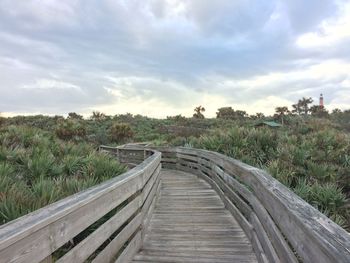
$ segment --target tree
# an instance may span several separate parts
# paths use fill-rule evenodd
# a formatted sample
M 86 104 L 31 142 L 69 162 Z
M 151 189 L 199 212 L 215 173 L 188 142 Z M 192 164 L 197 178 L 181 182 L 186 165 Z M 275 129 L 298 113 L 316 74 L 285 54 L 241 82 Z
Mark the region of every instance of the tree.
M 310 111 L 309 105 L 313 102 L 313 101 L 311 97 L 307 98 L 303 97 L 302 99 L 299 99 L 298 103 L 292 105 L 293 109 L 292 112 L 300 115 L 302 114 L 307 116 Z
M 253 115 L 251 115 L 248 117 L 254 120 L 262 119 L 266 117 L 265 116 L 263 113 L 260 112 Z
M 261 113 L 256 113 L 255 115 L 256 119 L 261 119 L 265 117 L 265 115 L 264 114 L 260 112 Z
M 281 122 L 283 126 L 284 124 L 284 119 L 285 115 L 289 113 L 289 110 L 287 106 L 283 106 L 281 107 L 276 107 L 275 110 L 276 114 L 275 112 L 275 117 L 277 117 Z
M 292 113 L 294 113 L 300 115 L 302 111 L 301 110 L 300 106 L 297 102 L 296 104 L 293 104 L 292 107 L 293 108 L 291 112 Z
M 68 112 L 68 119 L 72 119 L 81 120 L 83 119 L 83 116 L 78 114 L 74 112 L 70 112 L 69 114 Z
M 225 119 L 234 119 L 235 117 L 235 111 L 231 108 L 233 107 L 223 107 L 218 109 L 218 112 L 216 112 L 216 118 Z
M 332 110 L 332 114 L 338 114 L 342 113 L 341 109 L 337 108 L 336 108 Z
M 201 106 L 195 107 L 195 110 L 194 108 L 195 113 L 193 115 L 194 118 L 203 119 L 204 119 L 204 114 L 203 116 L 202 112 L 205 112 L 205 108 L 200 105 Z
M 216 112 L 217 118 L 226 119 L 241 119 L 246 117 L 249 115 L 245 112 L 247 111 L 237 110 L 236 111 L 231 107 L 221 107 L 223 108 L 219 108 L 217 114 Z
M 90 118 L 91 120 L 96 121 L 102 121 L 106 119 L 106 115 L 105 114 L 98 111 L 93 111 L 92 116 Z
M 246 111 L 238 110 L 236 110 L 235 113 L 235 115 L 238 116 L 236 117 L 241 119 L 247 117 L 248 115 Z
M 328 111 L 322 106 L 318 105 L 314 105 L 310 107 L 310 111 L 313 116 L 320 117 L 326 117 L 328 115 Z
M 313 101 L 313 99 L 311 97 L 307 98 L 303 97 L 301 101 L 300 102 L 301 108 L 306 116 L 308 114 L 310 110 L 309 107 L 309 103 L 310 105 Z

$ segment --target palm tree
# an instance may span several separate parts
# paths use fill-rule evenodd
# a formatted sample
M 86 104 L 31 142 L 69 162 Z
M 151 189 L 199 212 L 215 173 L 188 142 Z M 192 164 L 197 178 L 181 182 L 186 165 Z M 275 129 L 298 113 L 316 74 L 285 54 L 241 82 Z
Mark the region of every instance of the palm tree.
M 341 109 L 337 108 L 336 108 L 332 110 L 332 114 L 337 114 L 342 113 Z
M 257 119 L 261 119 L 265 117 L 265 115 L 263 113 L 259 112 L 260 113 L 256 113 L 256 115 L 255 115 Z
M 201 106 L 195 107 L 194 111 L 196 112 L 193 114 L 194 119 L 195 118 L 204 119 L 204 114 L 203 116 L 202 112 L 205 112 L 205 108 L 200 105 Z
M 277 107 L 275 108 L 276 114 L 276 115 L 281 121 L 282 125 L 284 125 L 284 116 L 289 113 L 289 110 L 287 106 L 283 106 L 281 107 Z
M 102 121 L 106 119 L 106 115 L 105 114 L 98 111 L 93 111 L 92 116 L 90 118 L 91 120 L 98 121 Z
M 311 97 L 307 98 L 303 97 L 298 103 L 300 104 L 300 106 L 306 116 L 310 111 L 309 106 L 309 103 L 310 105 L 313 101 L 313 99 Z

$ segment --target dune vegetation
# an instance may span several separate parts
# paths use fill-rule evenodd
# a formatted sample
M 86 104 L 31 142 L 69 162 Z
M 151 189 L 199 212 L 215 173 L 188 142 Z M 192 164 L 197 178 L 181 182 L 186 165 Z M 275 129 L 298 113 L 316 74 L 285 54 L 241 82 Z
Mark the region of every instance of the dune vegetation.
M 4 223 L 67 196 L 87 188 L 124 172 L 126 168 L 111 157 L 96 151 L 99 145 L 118 145 L 128 142 L 151 142 L 155 145 L 181 146 L 201 148 L 219 152 L 265 170 L 301 197 L 349 231 L 350 223 L 350 111 L 336 110 L 330 113 L 318 108 L 309 108 L 307 113 L 296 106 L 294 112 L 289 112 L 287 107 L 277 107 L 275 116 L 265 117 L 261 112 L 249 117 L 244 111 L 236 111 L 229 107 L 218 109 L 217 118 L 206 119 L 204 107 L 198 106 L 193 118 L 186 118 L 180 115 L 161 119 L 155 119 L 142 116 L 129 114 L 110 116 L 95 111 L 87 120 L 75 113 L 70 113 L 67 118 L 60 116 L 20 116 L 2 119 L 0 137 L 0 221 Z M 274 128 L 257 124 L 267 120 L 274 120 L 284 125 Z
M 40 129 L 26 126 L 9 126 L 1 129 L 0 139 L 1 143 L 0 148 L 0 222 L 3 223 L 14 219 L 51 203 L 97 184 L 103 181 L 111 178 L 125 171 L 125 167 L 110 156 L 97 152 L 92 145 L 85 142 L 68 142 L 59 140 L 55 134 Z

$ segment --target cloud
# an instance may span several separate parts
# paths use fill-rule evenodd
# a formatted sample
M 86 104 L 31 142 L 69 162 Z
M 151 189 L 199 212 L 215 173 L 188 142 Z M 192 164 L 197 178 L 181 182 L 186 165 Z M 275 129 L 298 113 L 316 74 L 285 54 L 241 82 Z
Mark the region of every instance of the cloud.
M 67 90 L 75 90 L 83 93 L 82 89 L 78 86 L 74 85 L 74 84 L 56 80 L 54 79 L 40 79 L 35 82 L 35 83 L 27 85 L 22 86 L 21 88 L 24 89 L 32 90 L 39 89 L 44 89 L 52 90 L 56 89 Z
M 335 18 L 333 16 L 331 19 L 323 20 L 317 27 L 316 31 L 308 32 L 299 36 L 296 42 L 299 47 L 304 48 L 314 48 L 322 49 L 331 47 L 338 44 L 343 41 L 350 38 L 350 3 L 343 6 L 339 16 Z
M 4 0 L 0 2 L 0 93 L 0 111 L 13 112 L 35 112 L 63 114 L 71 111 L 84 112 L 99 109 L 111 114 L 126 112 L 141 113 L 159 117 L 181 113 L 191 116 L 194 106 L 201 104 L 207 108 L 206 116 L 215 116 L 216 109 L 223 106 L 230 106 L 248 111 L 253 114 L 256 110 L 268 113 L 279 103 L 286 105 L 294 102 L 303 96 L 317 97 L 322 92 L 329 107 L 347 107 L 347 102 L 337 97 L 346 98 L 349 89 L 350 39 L 349 28 L 350 6 L 346 1 L 336 0 L 285 0 L 258 1 L 248 0 L 223 0 L 213 1 L 191 0 L 151 0 L 143 1 L 133 0 L 123 1 L 103 0 L 99 1 L 63 0 L 34 1 Z
M 283 1 L 286 14 L 290 22 L 291 28 L 298 33 L 302 33 L 308 31 L 315 30 L 321 21 L 336 16 L 338 12 L 342 7 L 342 1 L 318 0 L 310 0 L 306 1 L 302 0 L 287 0 Z
M 32 0 L 22 1 L 2 0 L 0 3 L 0 10 L 4 17 L 11 18 L 15 18 L 20 21 L 18 21 L 18 25 L 22 26 L 28 29 L 41 29 L 45 27 L 61 25 L 64 26 L 73 24 L 77 17 L 76 14 L 80 1 L 74 0 L 65 0 L 61 1 L 51 0 L 40 1 Z

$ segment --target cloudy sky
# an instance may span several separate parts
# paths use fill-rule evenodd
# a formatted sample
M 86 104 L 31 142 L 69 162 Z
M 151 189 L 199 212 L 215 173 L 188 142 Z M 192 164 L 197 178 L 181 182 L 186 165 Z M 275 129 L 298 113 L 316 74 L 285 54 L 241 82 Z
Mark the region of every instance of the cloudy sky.
M 156 117 L 179 114 L 190 116 L 195 106 L 202 105 L 207 109 L 206 116 L 214 116 L 218 107 L 227 106 L 253 113 L 257 112 L 272 113 L 276 106 L 289 106 L 303 96 L 312 97 L 317 100 L 320 93 L 324 94 L 327 108 L 350 109 L 350 0 L 344 0 L 135 0 L 0 0 L 0 113 L 9 115 L 26 113 L 63 114 L 73 111 L 88 115 L 95 109 L 109 114 L 136 113 Z

